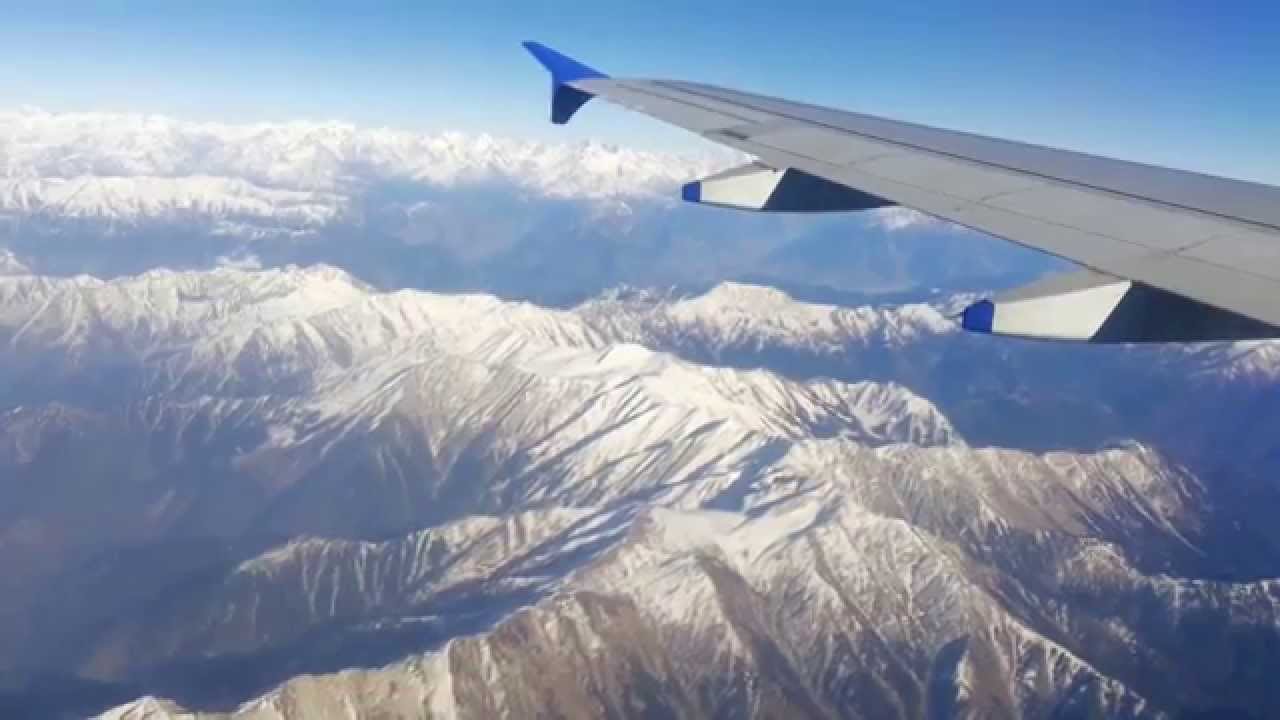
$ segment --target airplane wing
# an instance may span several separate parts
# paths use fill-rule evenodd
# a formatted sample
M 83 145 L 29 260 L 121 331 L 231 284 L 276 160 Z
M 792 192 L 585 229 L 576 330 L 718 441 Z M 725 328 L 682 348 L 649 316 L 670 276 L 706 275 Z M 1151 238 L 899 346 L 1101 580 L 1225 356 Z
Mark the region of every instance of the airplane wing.
M 899 205 L 1079 263 L 1083 269 L 969 307 L 961 323 L 972 331 L 1028 337 L 1106 342 L 1198 341 L 1280 337 L 1280 188 L 1112 159 L 874 117 L 701 84 L 657 79 L 612 78 L 536 42 L 524 45 L 552 75 L 552 121 L 561 125 L 595 96 L 686 129 L 756 157 L 758 161 L 685 186 L 682 197 L 688 201 L 767 212 L 811 212 L 853 210 Z

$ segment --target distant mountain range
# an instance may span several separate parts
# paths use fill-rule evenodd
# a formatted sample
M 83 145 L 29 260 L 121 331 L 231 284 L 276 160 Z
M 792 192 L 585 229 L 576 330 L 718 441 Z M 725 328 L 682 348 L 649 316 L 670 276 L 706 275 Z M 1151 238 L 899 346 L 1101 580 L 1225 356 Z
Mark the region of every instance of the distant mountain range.
M 422 134 L 333 123 L 216 124 L 142 115 L 0 111 L 0 243 L 35 271 L 51 274 L 129 275 L 157 267 L 203 270 L 220 265 L 247 267 L 324 263 L 342 267 L 378 287 L 487 291 L 509 298 L 569 303 L 617 286 L 706 286 L 728 278 L 866 292 L 981 288 L 1014 283 L 1054 266 L 1045 257 L 894 208 L 861 215 L 803 218 L 737 213 L 683 205 L 678 199 L 680 184 L 743 160 L 724 151 L 698 158 L 645 153 L 594 143 L 554 145 L 457 132 Z
M 178 718 L 183 707 L 240 718 L 387 717 L 1159 717 L 1223 707 L 1280 713 L 1269 669 L 1280 663 L 1280 495 L 1274 393 L 1279 365 L 1274 344 L 1136 348 L 1068 348 L 967 337 L 947 317 L 964 298 L 852 307 L 802 302 L 775 288 L 727 282 L 697 294 L 624 287 L 559 310 L 482 294 L 382 291 L 336 267 L 152 272 L 109 280 L 32 274 L 13 256 L 0 264 L 0 610 L 0 716 Z

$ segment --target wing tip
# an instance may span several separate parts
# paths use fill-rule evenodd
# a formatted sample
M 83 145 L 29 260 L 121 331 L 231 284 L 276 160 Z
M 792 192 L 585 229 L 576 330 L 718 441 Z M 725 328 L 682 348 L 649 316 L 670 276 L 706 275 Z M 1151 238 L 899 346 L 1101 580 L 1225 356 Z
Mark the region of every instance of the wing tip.
M 551 75 L 552 85 L 551 121 L 555 124 L 566 124 L 569 120 L 593 95 L 570 84 L 584 79 L 607 78 L 605 74 L 536 41 L 526 41 L 521 44 Z
M 974 333 L 985 334 L 991 334 L 993 329 L 995 309 L 994 303 L 989 300 L 981 300 L 965 308 L 961 314 L 961 325 L 964 330 Z
M 542 43 L 534 41 L 524 41 L 522 45 L 552 76 L 553 82 L 560 84 L 571 83 L 579 80 L 593 78 L 608 78 L 606 74 L 579 61 L 555 50 Z

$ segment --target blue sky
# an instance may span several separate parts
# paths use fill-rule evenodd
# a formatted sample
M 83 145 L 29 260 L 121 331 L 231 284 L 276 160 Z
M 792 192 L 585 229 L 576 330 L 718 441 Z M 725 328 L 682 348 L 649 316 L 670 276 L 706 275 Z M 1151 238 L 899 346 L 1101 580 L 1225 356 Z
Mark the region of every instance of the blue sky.
M 567 130 L 546 124 L 546 78 L 518 42 L 536 38 L 615 75 L 651 75 L 700 80 L 882 115 L 1280 184 L 1280 8 L 1273 3 L 1226 2 L 1221 10 L 1206 2 L 953 3 L 680 1 L 568 3 L 471 1 L 382 4 L 352 13 L 353 3 L 10 3 L 0 26 L 0 106 L 34 105 L 56 111 L 101 109 L 156 112 L 192 119 L 231 120 L 332 119 L 421 130 L 461 129 L 543 139 L 595 138 L 645 148 L 686 151 L 703 147 L 698 140 L 603 105 L 588 107 Z

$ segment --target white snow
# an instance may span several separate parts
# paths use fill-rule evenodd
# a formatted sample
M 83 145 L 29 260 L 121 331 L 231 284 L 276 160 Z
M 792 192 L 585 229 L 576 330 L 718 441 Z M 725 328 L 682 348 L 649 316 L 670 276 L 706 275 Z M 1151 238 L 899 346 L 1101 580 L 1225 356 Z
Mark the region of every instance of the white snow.
M 261 447 L 242 448 L 236 460 L 248 476 L 267 457 L 265 488 L 282 487 L 325 463 L 334 444 L 344 439 L 402 442 L 401 448 L 430 449 L 422 477 L 448 477 L 468 449 L 483 445 L 485 459 L 458 472 L 520 510 L 501 516 L 472 516 L 379 542 L 299 537 L 237 565 L 181 626 L 238 629 L 233 637 L 268 638 L 256 598 L 282 594 L 300 602 L 292 621 L 307 629 L 346 615 L 420 606 L 439 593 L 480 584 L 547 593 L 532 615 L 552 639 L 577 630 L 586 653 L 607 653 L 572 597 L 579 589 L 624 596 L 685 643 L 708 642 L 713 660 L 748 661 L 750 644 L 736 633 L 757 604 L 780 638 L 819 649 L 834 634 L 932 654 L 951 637 L 989 632 L 1014 696 L 1035 686 L 1068 687 L 1093 666 L 1007 613 L 982 582 L 983 574 L 1005 571 L 979 564 L 965 546 L 1051 546 L 1061 559 L 1044 577 L 1122 589 L 1149 588 L 1173 609 L 1232 602 L 1274 619 L 1280 598 L 1274 582 L 1237 587 L 1141 575 L 1097 528 L 1141 524 L 1167 542 L 1185 542 L 1201 490 L 1196 480 L 1137 443 L 1093 453 L 1033 453 L 966 446 L 932 402 L 894 383 L 789 380 L 772 372 L 697 365 L 643 345 L 658 332 L 692 333 L 707 343 L 827 343 L 834 348 L 916 342 L 952 331 L 934 306 L 848 309 L 802 303 L 770 289 L 730 283 L 695 298 L 633 301 L 605 297 L 571 310 L 551 310 L 487 296 L 375 291 L 341 271 L 323 267 L 252 271 L 225 267 L 209 272 L 157 271 L 119 280 L 0 276 L 0 360 L 42 357 L 73 363 L 104 353 L 143 376 L 153 393 L 137 410 L 145 422 L 207 428 L 245 417 L 261 429 Z M 399 702 L 457 710 L 446 649 L 380 669 L 299 678 L 240 709 L 241 717 L 280 718 L 295 701 L 352 714 L 365 703 L 388 708 Z M 56 421 L 59 410 L 20 407 L 4 417 L 15 438 L 8 457 L 29 456 L 25 426 Z M 106 715 L 113 720 L 179 717 L 171 707 L 150 697 Z M 1119 620 L 1098 627 L 1123 648 L 1133 646 L 1140 630 Z M 480 633 L 483 681 L 503 681 Z M 1068 609 L 1048 605 L 1043 622 L 1070 628 Z M 377 432 L 389 417 L 398 420 L 393 438 Z M 1105 693 L 1128 692 L 1106 679 Z

